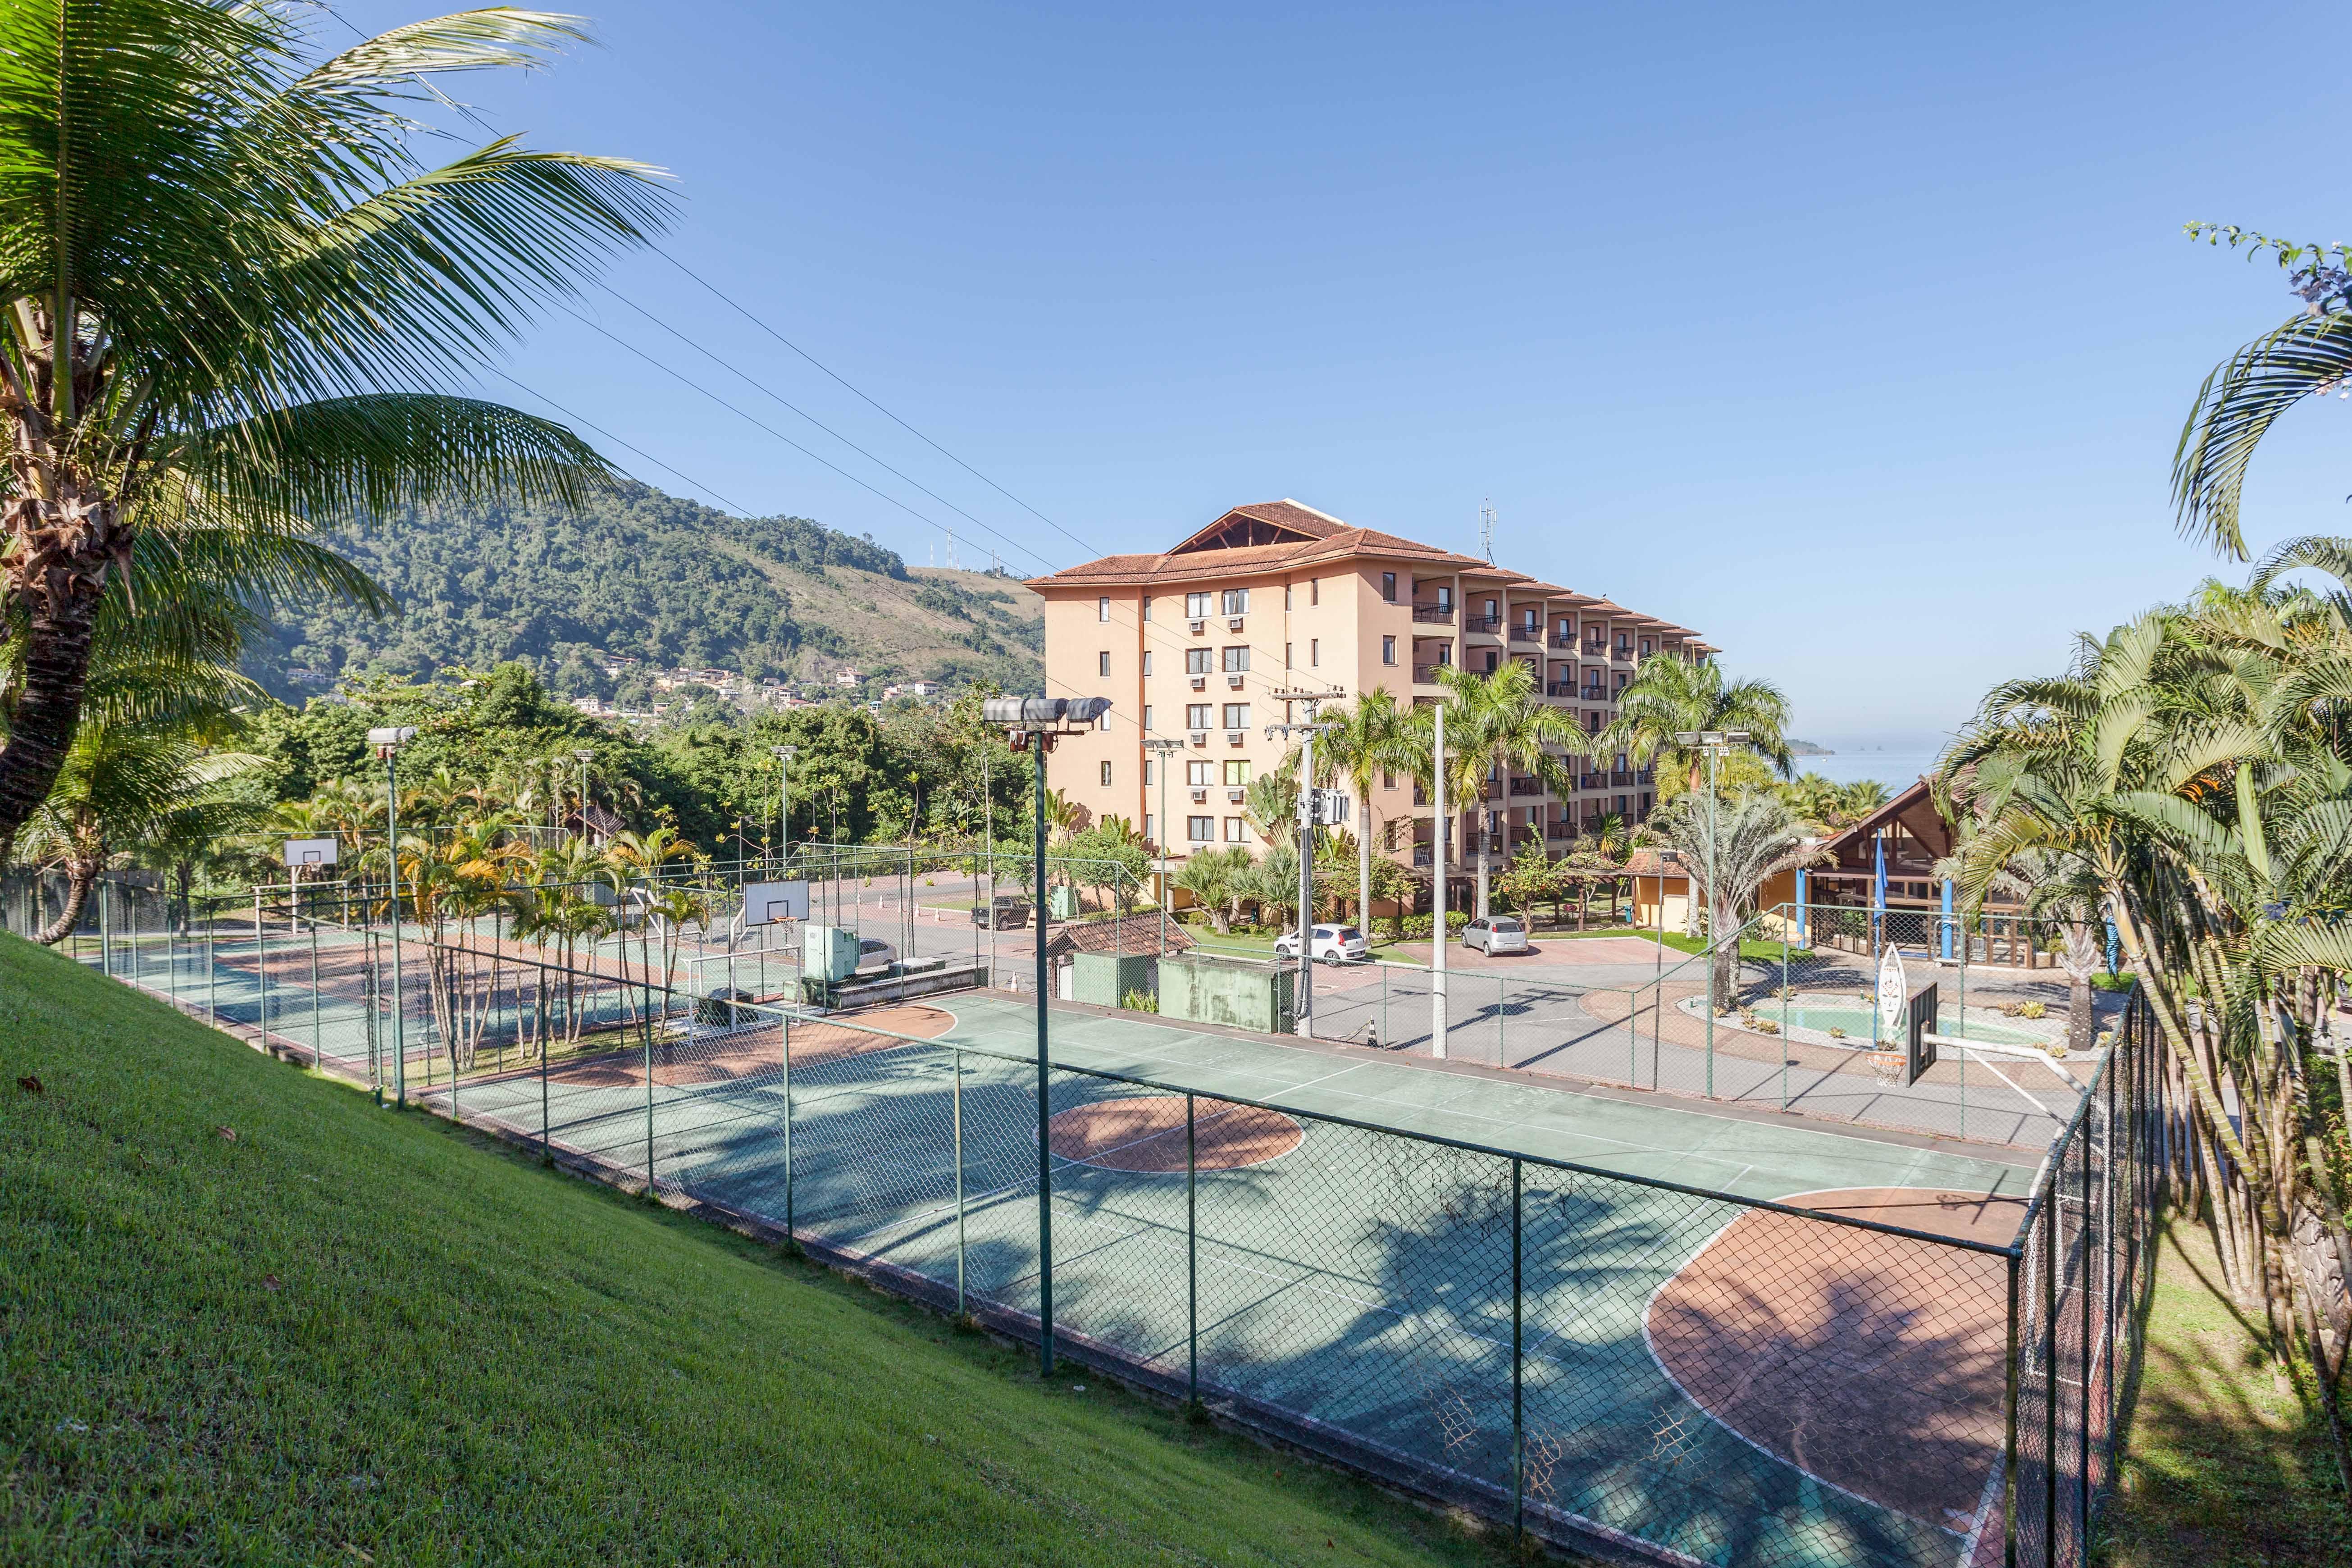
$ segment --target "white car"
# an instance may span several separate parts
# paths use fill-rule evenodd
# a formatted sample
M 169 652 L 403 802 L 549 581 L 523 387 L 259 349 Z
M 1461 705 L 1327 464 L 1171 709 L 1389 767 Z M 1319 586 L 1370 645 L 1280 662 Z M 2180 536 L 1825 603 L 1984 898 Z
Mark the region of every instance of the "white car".
M 875 939 L 865 939 L 860 942 L 856 970 L 861 973 L 875 969 L 886 969 L 898 962 L 898 953 L 891 943 Z
M 1362 932 L 1351 925 L 1317 924 L 1311 927 L 1310 955 L 1317 960 L 1331 963 L 1365 962 L 1368 955 L 1368 944 Z M 1297 932 L 1291 931 L 1278 937 L 1274 945 L 1275 955 L 1279 958 L 1296 958 L 1299 951 Z
M 1514 918 L 1496 916 L 1470 921 L 1465 928 L 1463 941 L 1465 947 L 1479 951 L 1488 955 L 1528 952 L 1529 945 L 1526 931 L 1521 923 Z

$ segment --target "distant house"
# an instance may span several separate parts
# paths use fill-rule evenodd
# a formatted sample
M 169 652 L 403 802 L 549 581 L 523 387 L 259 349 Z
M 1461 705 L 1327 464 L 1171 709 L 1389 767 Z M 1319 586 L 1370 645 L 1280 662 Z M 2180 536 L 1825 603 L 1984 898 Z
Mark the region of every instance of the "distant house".
M 590 802 L 582 808 L 575 808 L 566 813 L 562 822 L 565 832 L 583 836 L 592 843 L 600 844 L 606 843 L 626 827 L 623 819 L 604 806 Z
M 918 680 L 911 683 L 906 689 L 912 695 L 918 698 L 929 698 L 939 694 L 941 689 L 940 683 L 928 680 Z
M 835 684 L 839 687 L 851 688 L 860 685 L 865 679 L 864 673 L 853 668 L 845 668 L 837 673 L 835 679 Z

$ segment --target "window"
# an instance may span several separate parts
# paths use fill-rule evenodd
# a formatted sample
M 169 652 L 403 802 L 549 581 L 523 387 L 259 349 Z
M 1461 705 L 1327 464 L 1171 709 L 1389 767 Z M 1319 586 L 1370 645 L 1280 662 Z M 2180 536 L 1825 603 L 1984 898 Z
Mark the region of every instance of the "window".
M 1144 704 L 1142 710 L 1142 729 L 1147 733 L 1154 731 L 1153 708 L 1151 704 Z M 1146 783 L 1150 782 L 1148 777 Z
M 1245 588 L 1223 590 L 1221 596 L 1221 613 L 1227 616 L 1245 615 L 1249 607 L 1249 590 Z
M 1226 646 L 1222 650 L 1222 669 L 1228 674 L 1246 672 L 1250 667 L 1250 647 L 1246 645 Z
M 1207 647 L 1195 647 L 1185 650 L 1187 675 L 1204 675 L 1210 672 L 1212 666 L 1213 650 Z
M 1397 574 L 1391 571 L 1381 574 L 1382 583 L 1382 596 L 1384 601 L 1391 605 L 1397 603 Z
M 1440 584 L 1436 590 L 1436 603 L 1438 607 L 1450 612 L 1453 605 L 1453 589 L 1451 585 Z
M 1452 662 L 1452 643 L 1446 642 L 1438 644 L 1437 656 L 1437 663 L 1441 666 L 1449 666 Z
M 1319 578 L 1310 579 L 1310 605 L 1319 605 Z
M 1250 704 L 1245 703 L 1227 703 L 1223 705 L 1223 728 L 1229 731 L 1248 730 L 1251 722 Z
M 1644 655 L 1649 655 L 1654 651 L 1654 639 L 1644 637 L 1641 643 L 1641 652 Z
M 1288 669 L 1294 667 L 1293 650 L 1296 645 L 1286 642 L 1285 647 L 1285 668 Z
M 1224 819 L 1224 841 L 1231 844 L 1246 844 L 1252 842 L 1245 819 L 1238 816 L 1229 816 Z
M 1112 715 L 1107 710 L 1099 716 L 1097 726 L 1097 730 L 1103 732 L 1109 732 L 1112 729 Z
M 1631 634 L 1622 631 L 1617 634 L 1616 644 L 1618 650 L 1622 652 L 1630 651 L 1632 645 Z
M 1294 608 L 1294 591 L 1291 584 L 1286 584 L 1284 589 L 1284 611 L 1288 612 Z
M 1156 825 L 1153 814 L 1147 812 L 1143 819 L 1143 836 L 1146 841 L 1156 845 L 1155 829 Z
M 1205 731 L 1211 727 L 1212 706 L 1205 702 L 1186 705 L 1186 729 L 1193 731 Z
M 1189 787 L 1205 787 L 1211 784 L 1213 764 L 1206 761 L 1188 761 L 1186 764 L 1186 783 Z
M 1396 651 L 1397 638 L 1393 636 L 1383 636 L 1382 640 L 1382 663 L 1391 667 L 1397 663 Z
M 1489 598 L 1485 601 L 1484 617 L 1490 622 L 1494 622 L 1497 620 L 1498 604 L 1496 599 Z
M 1107 596 L 1097 598 L 1098 622 L 1108 623 L 1110 619 L 1110 599 Z
M 1186 614 L 1188 619 L 1198 619 L 1207 617 L 1212 595 L 1206 592 L 1188 593 L 1186 598 Z
M 1223 765 L 1223 783 L 1226 787 L 1245 787 L 1250 782 L 1250 763 L 1246 760 L 1227 760 Z
M 1498 667 L 1498 654 L 1496 650 L 1488 649 L 1484 652 L 1484 671 L 1492 674 Z
M 1391 851 L 1397 848 L 1397 831 L 1399 825 L 1399 819 L 1391 817 L 1383 823 L 1383 849 Z
M 1112 784 L 1113 764 L 1108 761 L 1103 761 L 1099 765 L 1099 784 L 1107 788 Z
M 1214 818 L 1205 816 L 1188 816 L 1188 839 L 1193 844 L 1205 844 L 1211 842 L 1214 836 Z
M 1153 785 L 1156 781 L 1158 764 L 1154 759 L 1148 756 L 1144 760 L 1142 784 L 1148 788 Z M 1148 827 L 1145 835 L 1149 837 Z
M 1144 596 L 1141 600 L 1141 620 L 1147 624 L 1152 621 L 1152 610 L 1153 601 L 1150 596 Z
M 1111 671 L 1111 654 L 1107 650 L 1098 652 L 1098 677 L 1108 678 Z
M 1310 639 L 1310 654 L 1309 662 L 1310 668 L 1319 668 L 1319 639 Z
M 1153 657 L 1151 651 L 1148 650 L 1143 653 L 1142 658 L 1141 672 L 1144 677 L 1149 678 L 1153 674 Z

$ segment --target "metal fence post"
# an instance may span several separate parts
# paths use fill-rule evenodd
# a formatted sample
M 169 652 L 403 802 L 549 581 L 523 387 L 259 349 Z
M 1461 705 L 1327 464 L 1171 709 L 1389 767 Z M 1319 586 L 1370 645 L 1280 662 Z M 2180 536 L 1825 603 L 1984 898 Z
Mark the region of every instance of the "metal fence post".
M 207 983 L 206 1011 L 208 1023 L 217 1027 L 217 983 L 218 972 L 215 940 L 217 910 L 207 915 L 205 936 L 205 962 Z
M 262 895 L 257 888 L 254 902 L 254 926 L 257 952 L 257 980 L 258 991 L 257 1021 L 262 1047 L 267 1050 L 269 1032 L 269 994 Z
M 543 1163 L 551 1163 L 550 1143 L 549 1060 L 551 1050 L 547 1001 L 548 988 L 545 964 L 535 963 L 534 992 L 534 1024 L 539 1053 L 539 1074 L 541 1105 L 541 1154 Z
M 1197 1247 L 1197 1181 L 1195 1095 L 1188 1090 L 1185 1096 L 1187 1168 L 1186 1197 L 1187 1215 L 1188 1352 L 1188 1390 L 1191 1402 L 1197 1405 L 1200 1400 L 1199 1373 Z
M 786 1240 L 789 1244 L 796 1239 L 794 1204 L 793 1127 L 794 1122 L 791 1068 L 791 1018 L 788 1012 L 780 1016 L 782 1064 L 782 1084 L 784 1104 L 782 1143 Z M 729 1014 L 731 1022 L 732 1005 L 730 997 Z
M 2020 1272 L 2021 1254 L 2026 1242 L 2014 1243 L 2007 1259 L 2007 1324 L 2004 1394 L 2003 1552 L 2004 1568 L 2016 1568 L 2018 1525 L 2018 1433 L 2021 1384 L 2021 1286 Z
M 953 1083 L 951 1121 L 955 1173 L 957 1313 L 961 1317 L 966 1313 L 966 1211 L 962 1117 L 961 1058 L 960 1047 L 952 1050 Z
M 2044 1464 L 2044 1555 L 2053 1563 L 2056 1559 L 2055 1549 L 2058 1445 L 2057 1316 L 2057 1273 L 2059 1268 L 2057 1201 L 2064 1155 L 2063 1148 L 2053 1166 L 2044 1196 L 2043 1230 L 2043 1309 L 2042 1328 L 2048 1342 L 2043 1363 L 2045 1432 Z
M 1497 975 L 1497 1051 L 1496 1067 L 1507 1068 L 1510 1065 L 1507 1058 L 1507 1037 L 1506 1027 L 1508 1006 L 1507 981 Z
M 1781 1015 L 1779 1053 L 1780 1061 L 1780 1109 L 1785 1111 L 1788 1108 L 1788 1072 L 1790 1040 L 1790 973 L 1791 951 L 1790 933 L 1784 929 L 1782 945 L 1782 984 L 1780 989 Z
M 1523 1544 L 1525 1537 L 1524 1510 L 1525 1473 L 1523 1302 L 1523 1163 L 1515 1156 L 1511 1162 L 1513 1222 L 1511 1260 L 1512 1289 L 1512 1409 L 1514 1529 L 1515 1540 Z
M 313 1039 L 313 1071 L 320 1071 L 322 1065 L 322 1037 L 317 922 L 314 918 L 310 928 L 310 974 L 311 1028 Z
M 2090 1124 L 2087 1116 L 2078 1123 L 2084 1153 L 2082 1163 L 2081 1276 L 2082 1315 L 2078 1362 L 2081 1380 L 2078 1439 L 2077 1561 L 2086 1558 L 2090 1511 L 2090 1429 L 2094 1289 L 2091 1242 L 2096 1212 L 2092 1196 L 2092 1181 Z

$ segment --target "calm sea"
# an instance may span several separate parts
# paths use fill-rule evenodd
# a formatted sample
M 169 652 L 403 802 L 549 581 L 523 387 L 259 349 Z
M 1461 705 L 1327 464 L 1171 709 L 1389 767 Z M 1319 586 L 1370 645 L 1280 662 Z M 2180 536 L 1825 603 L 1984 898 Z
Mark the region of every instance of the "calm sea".
M 1838 747 L 1833 756 L 1798 756 L 1794 761 L 1798 773 L 1816 772 L 1840 784 L 1875 778 L 1895 794 L 1935 767 L 1939 753 L 1936 749 L 1920 747 L 1916 743 L 1899 749 L 1893 746 L 1879 749 Z

